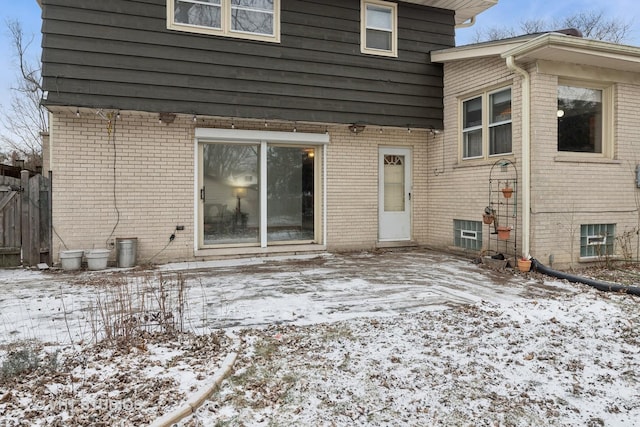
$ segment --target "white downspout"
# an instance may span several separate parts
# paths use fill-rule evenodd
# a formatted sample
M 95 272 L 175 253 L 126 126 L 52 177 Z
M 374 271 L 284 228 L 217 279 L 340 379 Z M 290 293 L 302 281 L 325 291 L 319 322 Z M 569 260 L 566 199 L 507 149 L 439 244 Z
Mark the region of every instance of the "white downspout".
M 530 256 L 531 206 L 531 127 L 531 85 L 530 76 L 528 72 L 516 64 L 513 55 L 506 56 L 506 64 L 509 69 L 521 75 L 523 79 L 521 88 L 522 92 L 522 134 L 521 138 L 522 150 L 522 214 L 523 218 L 522 227 L 522 256 Z
M 476 16 L 472 16 L 470 19 L 460 24 L 456 25 L 455 24 L 455 29 L 459 29 L 471 27 L 471 26 L 475 25 L 476 21 Z

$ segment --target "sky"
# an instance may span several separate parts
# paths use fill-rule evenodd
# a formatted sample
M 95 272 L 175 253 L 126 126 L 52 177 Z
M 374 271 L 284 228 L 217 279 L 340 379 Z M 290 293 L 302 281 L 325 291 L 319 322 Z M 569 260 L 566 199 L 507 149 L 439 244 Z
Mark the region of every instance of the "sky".
M 458 45 L 469 44 L 479 29 L 496 27 L 518 27 L 520 22 L 535 19 L 551 20 L 555 17 L 565 17 L 580 11 L 591 10 L 604 11 L 607 17 L 620 19 L 634 24 L 627 44 L 640 46 L 640 3 L 636 0 L 536 0 L 532 1 L 518 0 L 499 0 L 498 4 L 478 16 L 475 26 L 465 29 L 457 30 L 456 41 Z M 9 105 L 10 97 L 10 88 L 15 85 L 17 77 L 16 58 L 11 49 L 11 42 L 5 22 L 16 20 L 22 23 L 26 41 L 33 38 L 28 57 L 35 61 L 39 60 L 41 40 L 40 36 L 41 10 L 36 0 L 0 0 L 0 44 L 2 48 L 0 56 L 0 107 L 5 108 Z

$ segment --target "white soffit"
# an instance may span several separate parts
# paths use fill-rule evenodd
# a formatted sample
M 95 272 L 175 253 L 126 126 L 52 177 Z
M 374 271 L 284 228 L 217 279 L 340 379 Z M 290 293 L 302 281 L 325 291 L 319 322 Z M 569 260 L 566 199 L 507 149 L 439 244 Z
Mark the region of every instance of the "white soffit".
M 404 2 L 417 4 L 427 6 L 455 11 L 455 21 L 456 25 L 461 24 L 478 15 L 493 6 L 497 5 L 499 0 L 403 0 Z

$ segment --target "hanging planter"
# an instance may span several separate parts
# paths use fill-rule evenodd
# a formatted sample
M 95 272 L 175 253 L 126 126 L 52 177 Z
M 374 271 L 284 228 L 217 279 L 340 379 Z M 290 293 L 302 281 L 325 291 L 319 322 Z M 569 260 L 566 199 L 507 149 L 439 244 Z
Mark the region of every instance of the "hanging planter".
M 486 224 L 492 224 L 494 219 L 494 217 L 492 214 L 488 214 L 484 213 L 483 216 L 483 223 Z
M 498 238 L 501 240 L 508 240 L 510 236 L 511 227 L 507 226 L 498 226 L 497 229 L 498 234 Z
M 511 198 L 513 193 L 513 188 L 512 188 L 508 186 L 506 187 L 501 189 L 502 192 L 504 197 L 507 198 Z
M 526 258 L 520 258 L 517 263 L 519 271 L 523 272 L 529 272 L 531 268 L 531 260 Z

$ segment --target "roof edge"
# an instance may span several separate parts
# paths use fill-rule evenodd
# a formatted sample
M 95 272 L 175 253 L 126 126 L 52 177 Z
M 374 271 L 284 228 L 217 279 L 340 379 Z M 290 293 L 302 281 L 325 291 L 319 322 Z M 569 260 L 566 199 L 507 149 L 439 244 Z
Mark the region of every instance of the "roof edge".
M 640 56 L 640 47 L 620 44 L 598 40 L 579 38 L 557 33 L 546 33 L 502 53 L 501 56 L 504 58 L 511 56 L 518 57 L 542 48 L 550 46 L 554 46 L 570 48 L 582 50 L 594 51 L 611 54 L 631 56 Z
M 460 60 L 497 56 L 501 56 L 503 53 L 521 46 L 526 41 L 520 40 L 504 40 L 488 43 L 467 45 L 459 47 L 437 50 L 431 52 L 431 60 L 434 62 L 438 62 L 442 63 Z

